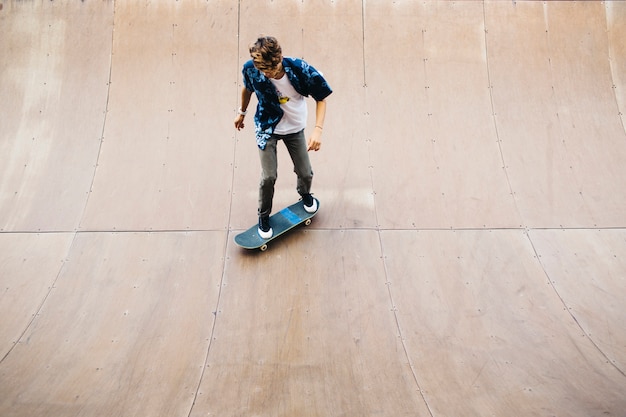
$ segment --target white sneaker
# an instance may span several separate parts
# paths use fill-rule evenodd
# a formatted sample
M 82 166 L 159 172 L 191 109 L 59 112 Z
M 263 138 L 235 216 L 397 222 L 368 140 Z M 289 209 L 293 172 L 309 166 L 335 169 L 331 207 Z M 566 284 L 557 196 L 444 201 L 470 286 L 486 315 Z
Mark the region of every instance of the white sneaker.
M 307 194 L 302 196 L 305 211 L 309 213 L 314 213 L 318 210 L 318 206 L 317 199 L 313 198 L 311 194 Z
M 270 226 L 269 219 L 269 217 L 259 217 L 259 221 L 258 232 L 259 236 L 264 239 L 268 239 L 272 237 L 273 235 L 273 230 Z

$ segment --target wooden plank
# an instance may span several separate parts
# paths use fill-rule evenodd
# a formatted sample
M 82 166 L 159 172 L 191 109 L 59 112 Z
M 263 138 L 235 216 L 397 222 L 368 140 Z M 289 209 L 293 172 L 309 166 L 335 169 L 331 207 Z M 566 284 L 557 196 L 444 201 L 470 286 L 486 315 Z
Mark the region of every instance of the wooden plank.
M 609 63 L 604 4 L 597 2 L 562 2 L 506 4 L 502 2 L 490 2 L 487 8 L 487 16 L 490 71 L 493 87 L 494 107 L 508 176 L 525 224 L 531 227 L 574 227 L 619 226 L 623 224 L 623 209 L 626 205 L 626 195 L 620 191 L 626 188 L 626 136 L 618 113 Z
M 391 292 L 408 354 L 426 401 L 433 415 L 560 415 L 579 416 L 620 414 L 626 405 L 624 393 L 624 373 L 610 364 L 570 314 L 546 277 L 546 273 L 538 262 L 532 245 L 524 231 L 389 231 L 381 233 Z M 562 284 L 577 293 L 584 285 L 567 281 Z M 616 320 L 611 328 L 623 336 L 623 327 Z M 563 266 L 555 264 L 548 271 L 549 276 Z M 623 242 L 615 248 L 623 254 Z M 624 319 L 622 313 L 610 319 Z M 589 233 L 581 232 L 579 238 L 585 238 Z M 593 258 L 592 253 L 587 253 L 585 258 Z M 588 298 L 580 294 L 577 299 Z
M 383 228 L 516 227 L 520 224 L 502 165 L 491 109 L 483 23 L 483 5 L 479 2 L 405 2 L 378 3 L 366 9 L 366 31 L 365 44 L 369 94 L 368 105 L 371 113 L 372 155 L 379 222 Z
M 623 301 L 626 297 L 626 281 L 624 277 L 626 262 L 623 255 L 626 251 L 626 231 L 622 229 L 614 230 L 535 230 L 530 232 L 533 244 L 539 255 L 541 263 L 552 284 L 569 312 L 590 339 L 614 366 L 624 372 L 626 368 L 626 337 L 622 323 L 626 323 L 626 312 L 623 306 Z
M 191 416 L 222 415 L 251 415 L 308 416 L 351 415 L 429 416 L 416 386 L 398 335 L 385 280 L 377 232 L 371 231 L 318 231 L 308 229 L 295 231 L 278 241 L 266 252 L 244 252 L 233 244 L 228 247 L 225 279 L 208 364 Z
M 195 1 L 184 3 L 117 3 L 115 12 L 116 22 L 111 89 L 104 141 L 92 192 L 81 230 L 188 230 L 224 228 L 228 218 L 229 196 L 232 179 L 233 131 L 231 121 L 232 111 L 224 101 L 226 96 L 234 99 L 235 55 L 221 53 L 225 50 L 236 50 L 237 9 L 218 2 Z
M 37 317 L 0 368 L 0 414 L 8 416 L 51 415 L 59 416 L 84 415 L 156 415 L 185 416 L 191 408 L 206 357 L 222 275 L 222 253 L 225 243 L 225 232 L 190 233 L 87 233 L 78 235 L 63 269 Z
M 81 3 L 77 8 L 66 4 L 46 2 L 39 4 L 3 1 L 0 19 L 3 34 L 0 39 L 0 85 L 2 89 L 0 135 L 0 231 L 59 231 L 72 230 L 78 227 L 93 177 L 101 139 L 106 107 L 113 24 L 112 2 Z
M 59 273 L 63 266 L 74 235 L 70 233 L 52 234 L 1 234 L 0 236 L 0 280 L 2 291 L 0 298 L 0 317 L 4 317 L 0 330 L 0 361 L 4 358 L 16 344 L 37 314 L 54 284 Z
M 607 19 L 607 29 L 609 40 L 609 54 L 613 84 L 622 124 L 626 127 L 626 27 L 625 23 L 626 19 L 626 5 L 622 2 L 605 2 Z

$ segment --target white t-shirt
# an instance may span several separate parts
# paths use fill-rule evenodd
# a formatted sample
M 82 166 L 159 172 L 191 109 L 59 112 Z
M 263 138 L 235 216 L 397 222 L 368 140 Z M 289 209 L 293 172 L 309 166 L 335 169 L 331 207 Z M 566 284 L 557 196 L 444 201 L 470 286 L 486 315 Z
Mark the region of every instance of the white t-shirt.
M 283 135 L 296 133 L 302 130 L 306 127 L 307 113 L 307 109 L 305 97 L 299 94 L 293 87 L 285 73 L 280 79 L 270 79 L 276 89 L 284 114 L 275 129 L 273 133 Z

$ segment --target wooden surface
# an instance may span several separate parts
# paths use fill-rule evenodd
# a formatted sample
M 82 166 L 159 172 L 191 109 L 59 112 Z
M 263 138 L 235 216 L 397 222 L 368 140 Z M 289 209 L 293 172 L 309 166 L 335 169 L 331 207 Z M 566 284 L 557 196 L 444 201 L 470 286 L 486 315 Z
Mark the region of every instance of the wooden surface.
M 2 0 L 0 12 L 0 290 L 0 416 L 56 416 L 622 416 L 626 407 L 626 144 L 626 2 L 393 1 L 291 1 L 27 2 Z M 304 58 L 324 73 L 335 92 L 329 98 L 321 152 L 311 154 L 315 176 L 313 190 L 322 207 L 313 224 L 282 237 L 265 253 L 245 251 L 235 245 L 232 237 L 256 221 L 259 166 L 251 114 L 240 133 L 233 128 L 247 46 L 261 33 L 277 35 L 286 55 Z M 297 199 L 294 174 L 286 151 L 281 147 L 275 208 L 283 207 Z M 315 104 L 309 99 L 310 123 L 311 129 Z

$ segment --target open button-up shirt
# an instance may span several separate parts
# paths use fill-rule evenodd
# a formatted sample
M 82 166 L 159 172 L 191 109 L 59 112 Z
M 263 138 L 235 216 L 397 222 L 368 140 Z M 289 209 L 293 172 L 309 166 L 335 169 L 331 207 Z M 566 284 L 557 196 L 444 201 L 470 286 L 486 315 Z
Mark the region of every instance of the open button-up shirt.
M 251 59 L 243 65 L 243 80 L 245 88 L 257 95 L 258 103 L 254 119 L 257 144 L 260 149 L 264 149 L 267 141 L 283 116 L 283 112 L 280 105 L 278 95 L 274 86 L 266 76 L 254 66 Z M 321 101 L 331 94 L 332 90 L 320 72 L 301 59 L 284 57 L 282 62 L 285 73 L 295 90 L 304 97 L 312 96 L 316 101 Z

